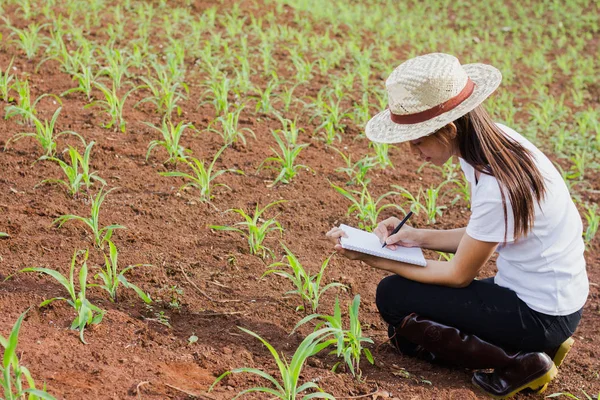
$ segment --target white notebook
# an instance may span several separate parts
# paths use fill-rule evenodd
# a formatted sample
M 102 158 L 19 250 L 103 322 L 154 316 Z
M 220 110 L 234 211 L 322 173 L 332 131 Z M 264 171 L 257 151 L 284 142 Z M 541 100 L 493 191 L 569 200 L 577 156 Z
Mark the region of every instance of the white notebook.
M 416 247 L 399 247 L 395 250 L 391 250 L 387 248 L 383 248 L 377 236 L 372 233 L 341 224 L 340 227 L 346 234 L 347 238 L 341 237 L 341 244 L 344 249 L 352 250 L 384 258 L 426 267 L 426 261 L 420 248 Z

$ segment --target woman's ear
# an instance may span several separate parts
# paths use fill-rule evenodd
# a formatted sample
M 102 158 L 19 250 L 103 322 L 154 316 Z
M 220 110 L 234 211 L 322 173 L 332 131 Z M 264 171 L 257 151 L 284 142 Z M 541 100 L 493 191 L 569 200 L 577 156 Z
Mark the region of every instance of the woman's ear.
M 457 136 L 457 128 L 454 122 L 449 122 L 451 123 L 447 124 L 445 128 L 447 132 L 447 136 L 450 140 L 454 140 Z

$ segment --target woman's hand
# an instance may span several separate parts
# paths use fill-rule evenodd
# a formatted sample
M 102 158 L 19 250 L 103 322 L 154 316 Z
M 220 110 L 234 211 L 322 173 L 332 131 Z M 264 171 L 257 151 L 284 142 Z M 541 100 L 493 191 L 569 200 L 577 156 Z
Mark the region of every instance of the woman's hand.
M 387 243 L 386 248 L 393 250 L 397 249 L 399 247 L 421 247 L 421 245 L 418 234 L 419 230 L 407 225 L 403 225 L 399 232 L 390 236 L 393 230 L 397 227 L 401 220 L 395 217 L 391 217 L 382 221 L 381 221 L 373 231 L 378 237 L 381 243 Z
M 326 236 L 332 240 L 335 243 L 334 248 L 338 253 L 349 259 L 354 260 L 363 260 L 366 255 L 362 253 L 345 249 L 341 245 L 340 241 L 341 237 L 348 237 L 342 229 L 338 227 L 335 227 L 326 233 Z

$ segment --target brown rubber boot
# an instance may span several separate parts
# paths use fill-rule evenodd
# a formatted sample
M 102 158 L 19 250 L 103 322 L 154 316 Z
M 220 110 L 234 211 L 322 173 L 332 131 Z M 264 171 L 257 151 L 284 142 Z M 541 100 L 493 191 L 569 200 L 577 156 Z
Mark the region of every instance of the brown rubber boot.
M 396 327 L 396 334 L 434 354 L 438 358 L 446 362 L 472 369 L 484 369 L 493 368 L 495 373 L 475 373 L 473 377 L 473 383 L 489 395 L 495 398 L 507 398 L 526 388 L 538 390 L 552 380 L 557 375 L 557 370 L 552 360 L 547 354 L 540 352 L 511 352 L 485 341 L 474 335 L 466 334 L 455 328 L 432 321 L 412 313 L 405 318 L 400 326 Z

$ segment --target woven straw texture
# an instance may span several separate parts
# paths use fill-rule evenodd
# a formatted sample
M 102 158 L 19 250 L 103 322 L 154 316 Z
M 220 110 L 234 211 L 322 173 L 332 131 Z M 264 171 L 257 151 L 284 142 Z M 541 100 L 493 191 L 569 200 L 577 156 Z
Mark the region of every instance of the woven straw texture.
M 502 77 L 500 71 L 492 66 L 484 64 L 471 64 L 461 65 L 456 57 L 441 53 L 433 53 L 411 59 L 398 66 L 390 75 L 386 81 L 389 108 L 373 117 L 366 125 L 366 136 L 373 141 L 383 143 L 397 143 L 416 139 L 427 135 L 462 116 L 472 110 L 490 95 L 500 84 Z M 454 109 L 426 121 L 413 124 L 397 124 L 390 119 L 390 110 L 396 115 L 409 115 L 425 111 L 443 103 L 455 96 L 464 88 L 469 77 L 474 82 L 475 86 L 472 94 Z

